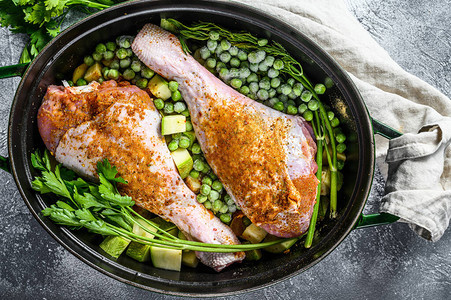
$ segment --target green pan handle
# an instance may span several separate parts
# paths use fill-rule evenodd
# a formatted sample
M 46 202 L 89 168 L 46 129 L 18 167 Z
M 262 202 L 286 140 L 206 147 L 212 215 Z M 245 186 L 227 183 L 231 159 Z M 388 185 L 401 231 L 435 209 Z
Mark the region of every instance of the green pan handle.
M 362 213 L 358 221 L 355 226 L 355 229 L 357 229 L 375 226 L 391 224 L 399 220 L 399 217 L 386 213 L 380 213 L 365 215 Z M 388 139 L 392 139 L 398 137 L 402 135 L 402 133 L 379 121 L 374 119 L 372 119 L 373 132 L 382 136 Z
M 25 63 L 26 64 L 20 64 L 8 66 L 0 67 L 0 79 L 14 77 L 18 76 L 22 76 L 25 72 L 29 64 Z M 0 157 L 0 169 L 10 172 L 10 167 L 9 158 L 1 156 Z

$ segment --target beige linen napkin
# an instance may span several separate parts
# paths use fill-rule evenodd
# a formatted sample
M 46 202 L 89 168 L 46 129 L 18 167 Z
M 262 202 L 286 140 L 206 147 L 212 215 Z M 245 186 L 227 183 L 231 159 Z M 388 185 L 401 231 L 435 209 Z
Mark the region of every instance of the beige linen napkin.
M 379 210 L 399 216 L 401 221 L 408 222 L 413 230 L 422 237 L 434 241 L 440 238 L 448 226 L 451 215 L 451 147 L 449 147 L 451 127 L 451 101 L 447 97 L 425 82 L 403 70 L 371 36 L 349 12 L 341 0 L 239 0 L 241 2 L 262 10 L 286 22 L 305 34 L 317 43 L 337 61 L 348 73 L 358 88 L 370 112 L 371 116 L 408 135 L 390 141 L 390 150 L 387 156 L 388 140 L 376 137 L 376 149 L 379 168 L 387 173 L 387 167 L 383 165 L 383 159 L 387 157 L 388 169 L 386 192 Z

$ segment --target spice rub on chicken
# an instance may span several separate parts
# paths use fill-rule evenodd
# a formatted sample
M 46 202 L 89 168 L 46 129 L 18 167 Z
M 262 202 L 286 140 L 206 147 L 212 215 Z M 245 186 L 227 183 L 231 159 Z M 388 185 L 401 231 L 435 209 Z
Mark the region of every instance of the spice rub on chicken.
M 139 32 L 132 45 L 132 49 L 142 62 L 167 79 L 177 81 L 183 97 L 189 108 L 192 123 L 203 152 L 209 164 L 235 202 L 240 205 L 245 215 L 254 223 L 274 235 L 282 237 L 291 237 L 298 236 L 305 232 L 308 228 L 317 192 L 318 180 L 315 175 L 317 168 L 315 160 L 316 145 L 312 137 L 310 125 L 301 117 L 288 115 L 265 106 L 241 94 L 221 81 L 201 65 L 191 56 L 183 52 L 180 42 L 174 35 L 152 24 L 148 24 Z
M 97 162 L 106 159 L 116 167 L 119 173 L 128 183 L 119 185 L 120 191 L 132 197 L 136 204 L 172 222 L 191 239 L 207 243 L 222 244 L 240 244 L 239 240 L 228 226 L 224 224 L 203 206 L 197 202 L 195 194 L 185 185 L 177 170 L 163 137 L 160 132 L 161 117 L 147 93 L 135 86 L 119 86 L 114 80 L 100 84 L 94 83 L 88 86 L 73 88 L 50 86 L 38 113 L 38 123 L 40 134 L 46 145 L 60 163 L 82 175 L 95 178 Z M 244 260 L 244 253 L 218 253 L 196 252 L 201 262 L 219 271 L 232 263 Z

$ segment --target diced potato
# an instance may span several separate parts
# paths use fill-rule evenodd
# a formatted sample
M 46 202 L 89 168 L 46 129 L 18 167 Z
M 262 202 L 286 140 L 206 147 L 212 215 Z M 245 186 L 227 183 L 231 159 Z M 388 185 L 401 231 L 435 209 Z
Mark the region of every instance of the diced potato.
M 85 73 L 84 78 L 88 83 L 93 81 L 97 81 L 102 75 L 101 70 L 102 72 L 102 68 L 100 64 L 99 63 L 95 63 L 95 64 L 88 68 Z
M 182 255 L 182 250 L 162 248 L 155 246 L 151 246 L 151 258 L 152 262 L 155 267 L 164 269 L 169 270 L 180 271 L 181 267 Z
M 182 253 L 182 264 L 189 267 L 194 268 L 196 268 L 199 262 L 198 258 L 196 256 L 195 251 L 187 251 Z
M 254 244 L 260 242 L 266 237 L 267 233 L 265 230 L 253 224 L 251 224 L 245 229 L 242 235 L 243 238 Z
M 172 94 L 168 86 L 168 82 L 158 75 L 156 75 L 148 82 L 148 87 L 151 92 L 155 97 L 160 98 L 163 100 L 166 100 L 170 98 Z
M 287 240 L 278 244 L 272 245 L 265 248 L 263 249 L 266 251 L 272 253 L 281 253 L 285 251 L 295 244 L 297 240 L 295 239 L 291 240 Z M 281 238 L 272 235 L 268 235 L 265 239 L 264 242 L 268 242 L 273 241 L 280 239 Z
M 88 68 L 88 66 L 87 65 L 83 63 L 74 70 L 72 80 L 75 84 L 76 83 L 78 79 L 83 78 L 83 77 L 86 72 Z
M 185 182 L 188 187 L 195 193 L 197 194 L 200 190 L 201 185 L 201 181 L 197 178 L 197 179 L 190 176 L 188 176 L 185 178 Z

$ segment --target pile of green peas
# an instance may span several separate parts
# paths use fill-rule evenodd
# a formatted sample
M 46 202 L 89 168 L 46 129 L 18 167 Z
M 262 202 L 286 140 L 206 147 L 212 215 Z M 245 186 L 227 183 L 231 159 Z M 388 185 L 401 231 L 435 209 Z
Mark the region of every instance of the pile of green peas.
M 292 115 L 300 114 L 307 121 L 312 121 L 314 117 L 314 112 L 319 109 L 319 104 L 311 92 L 293 78 L 285 75 L 281 71 L 284 67 L 284 62 L 276 57 L 269 55 L 263 50 L 248 51 L 234 46 L 226 39 L 220 39 L 219 32 L 211 31 L 205 44 L 196 51 L 195 58 L 213 73 L 226 83 L 244 95 L 276 110 Z M 344 153 L 346 149 L 346 136 L 340 128 L 340 122 L 333 111 L 328 110 L 327 115 L 333 129 L 337 144 L 336 149 L 338 153 Z M 331 78 L 327 77 L 323 83 L 319 83 L 314 86 L 315 93 L 321 95 L 325 93 L 327 88 L 331 88 L 334 84 Z M 268 39 L 259 39 L 258 46 L 264 46 L 268 43 Z M 337 168 L 341 170 L 344 165 L 344 161 L 339 159 Z
M 106 80 L 117 80 L 122 79 L 128 81 L 137 86 L 143 89 L 147 88 L 148 81 L 154 76 L 155 72 L 143 64 L 133 52 L 131 48 L 131 44 L 133 40 L 134 36 L 118 36 L 115 42 L 111 41 L 104 43 L 100 43 L 95 47 L 95 51 L 90 55 L 85 56 L 83 60 L 88 67 L 98 63 L 102 65 L 102 76 L 97 81 L 101 83 Z M 87 83 L 85 79 L 81 78 L 74 84 L 78 86 L 86 85 Z M 74 83 L 69 82 L 72 86 Z

